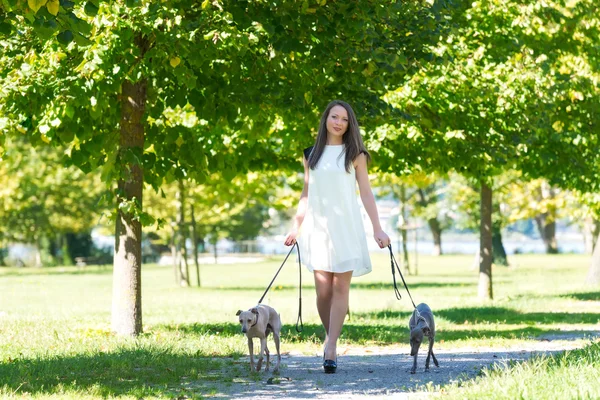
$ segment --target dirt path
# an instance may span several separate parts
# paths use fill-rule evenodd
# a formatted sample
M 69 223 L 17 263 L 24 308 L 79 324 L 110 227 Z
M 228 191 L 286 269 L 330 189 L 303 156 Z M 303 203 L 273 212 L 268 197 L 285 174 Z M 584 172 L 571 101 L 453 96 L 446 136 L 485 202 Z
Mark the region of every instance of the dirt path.
M 413 359 L 407 354 L 407 346 L 395 348 L 357 347 L 340 349 L 341 355 L 338 360 L 338 370 L 336 374 L 327 375 L 322 372 L 321 357 L 296 354 L 285 354 L 282 358 L 282 369 L 278 377 L 268 373 L 252 374 L 248 372 L 248 357 L 236 361 L 234 369 L 221 371 L 215 377 L 232 376 L 232 382 L 223 382 L 219 379 L 209 383 L 190 382 L 182 384 L 187 390 L 196 391 L 221 399 L 353 399 L 369 400 L 378 398 L 395 399 L 412 399 L 423 396 L 423 386 L 432 385 L 443 385 L 458 381 L 474 378 L 482 368 L 497 363 L 504 363 L 508 361 L 521 361 L 537 354 L 549 354 L 559 351 L 581 347 L 590 341 L 576 340 L 581 338 L 563 338 L 549 339 L 545 338 L 518 348 L 462 348 L 456 351 L 444 350 L 435 351 L 441 367 L 437 368 L 431 363 L 430 372 L 424 372 L 425 357 L 420 353 L 416 375 L 409 374 Z M 594 332 L 591 337 L 600 337 L 600 332 Z

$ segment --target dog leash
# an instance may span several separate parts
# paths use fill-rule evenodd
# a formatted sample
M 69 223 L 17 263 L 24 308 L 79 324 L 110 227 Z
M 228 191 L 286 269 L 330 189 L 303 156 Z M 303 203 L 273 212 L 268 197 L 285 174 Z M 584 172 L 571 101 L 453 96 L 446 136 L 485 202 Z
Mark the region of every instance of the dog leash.
M 302 280 L 302 276 L 301 271 L 302 271 L 300 255 L 300 250 L 297 241 L 296 241 L 288 253 L 275 275 L 258 302 L 260 305 L 268 292 L 290 255 L 295 246 L 298 254 L 299 280 L 299 303 L 298 318 L 296 324 L 296 331 L 300 333 L 303 331 L 303 325 L 301 313 L 302 313 L 302 301 L 301 294 Z
M 416 311 L 416 306 L 413 300 L 399 266 L 394 257 L 391 244 L 389 244 L 388 247 L 390 253 L 391 267 L 393 279 L 393 284 L 395 293 L 398 300 L 401 300 L 401 295 L 397 285 L 395 273 L 395 269 L 397 269 L 406 290 L 413 305 Z

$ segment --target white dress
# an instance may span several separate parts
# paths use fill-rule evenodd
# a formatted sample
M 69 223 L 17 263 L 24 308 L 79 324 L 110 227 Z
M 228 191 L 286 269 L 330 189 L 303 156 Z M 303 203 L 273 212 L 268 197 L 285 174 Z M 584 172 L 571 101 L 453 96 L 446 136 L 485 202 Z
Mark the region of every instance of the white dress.
M 301 261 L 309 271 L 319 270 L 337 273 L 352 271 L 354 277 L 369 273 L 372 268 L 367 246 L 366 235 L 358 203 L 357 186 L 354 165 L 350 166 L 350 174 L 345 171 L 345 160 L 344 145 L 327 145 L 314 171 L 309 168 L 308 204 L 298 241 L 301 252 Z

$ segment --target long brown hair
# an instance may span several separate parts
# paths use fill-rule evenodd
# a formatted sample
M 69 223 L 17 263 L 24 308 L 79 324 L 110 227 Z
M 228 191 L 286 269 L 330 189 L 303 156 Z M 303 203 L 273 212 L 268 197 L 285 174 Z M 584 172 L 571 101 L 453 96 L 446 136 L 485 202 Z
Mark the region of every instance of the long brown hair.
M 315 144 L 308 159 L 309 169 L 315 169 L 324 150 L 327 140 L 327 119 L 332 108 L 336 106 L 341 106 L 346 109 L 348 116 L 348 127 L 342 138 L 343 143 L 345 147 L 343 154 L 345 154 L 345 166 L 346 172 L 350 173 L 350 167 L 355 159 L 362 153 L 365 153 L 368 163 L 372 160 L 363 143 L 357 119 L 351 106 L 346 102 L 339 100 L 334 100 L 329 103 L 326 108 L 321 117 L 319 128 Z

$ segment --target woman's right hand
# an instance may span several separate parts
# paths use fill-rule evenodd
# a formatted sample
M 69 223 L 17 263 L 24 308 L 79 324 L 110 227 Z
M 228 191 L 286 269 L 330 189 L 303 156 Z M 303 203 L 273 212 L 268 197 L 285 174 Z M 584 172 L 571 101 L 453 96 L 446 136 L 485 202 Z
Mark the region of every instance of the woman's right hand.
M 290 246 L 296 243 L 296 238 L 298 234 L 298 230 L 296 229 L 292 229 L 287 235 L 285 239 L 284 243 L 286 246 Z

